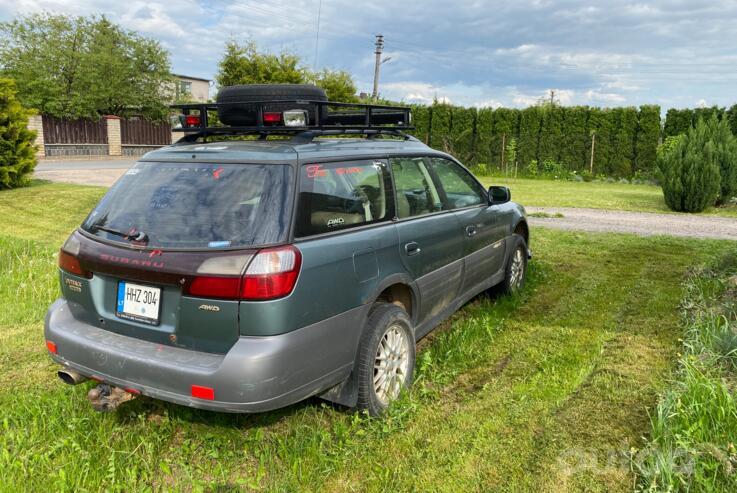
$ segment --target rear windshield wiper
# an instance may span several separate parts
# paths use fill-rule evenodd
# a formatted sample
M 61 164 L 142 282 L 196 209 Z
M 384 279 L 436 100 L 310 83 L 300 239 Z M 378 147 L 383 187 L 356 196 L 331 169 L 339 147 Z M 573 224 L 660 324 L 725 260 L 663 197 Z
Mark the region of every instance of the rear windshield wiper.
M 108 228 L 100 225 L 93 224 L 90 228 L 90 232 L 103 231 L 113 235 L 118 236 L 124 239 L 137 242 L 148 242 L 148 236 L 142 231 L 138 231 L 134 229 L 126 233 L 112 228 Z

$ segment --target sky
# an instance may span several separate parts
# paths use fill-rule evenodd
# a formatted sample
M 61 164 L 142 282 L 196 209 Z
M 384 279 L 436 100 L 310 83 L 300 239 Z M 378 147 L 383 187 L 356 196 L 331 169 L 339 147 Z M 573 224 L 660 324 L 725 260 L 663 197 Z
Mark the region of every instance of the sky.
M 581 2 L 576 0 L 458 1 L 449 0 L 344 2 L 335 0 L 207 1 L 183 0 L 0 0 L 0 22 L 17 16 L 42 11 L 72 15 L 102 14 L 124 27 L 156 39 L 170 51 L 173 72 L 213 80 L 227 40 L 256 41 L 261 49 L 276 52 L 284 50 L 298 54 L 307 67 L 349 70 L 361 92 L 371 92 L 374 68 L 374 35 L 385 35 L 384 58 L 391 58 L 381 65 L 380 94 L 388 99 L 427 104 L 435 98 L 466 106 L 489 107 L 525 107 L 554 92 L 560 104 L 607 106 L 658 104 L 664 107 L 729 106 L 737 102 L 737 0 L 686 0 Z

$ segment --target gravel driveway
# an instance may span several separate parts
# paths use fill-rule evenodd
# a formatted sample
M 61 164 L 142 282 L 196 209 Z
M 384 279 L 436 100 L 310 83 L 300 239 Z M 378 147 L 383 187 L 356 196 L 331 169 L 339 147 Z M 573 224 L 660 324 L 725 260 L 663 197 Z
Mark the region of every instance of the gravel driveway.
M 560 214 L 564 217 L 530 217 L 529 221 L 532 226 L 542 226 L 552 228 L 568 230 L 579 230 L 595 232 L 608 232 L 631 233 L 645 236 L 664 235 L 737 240 L 737 218 L 714 217 L 683 214 L 664 214 L 579 208 L 556 208 L 526 207 L 528 214 L 541 213 L 552 215 Z

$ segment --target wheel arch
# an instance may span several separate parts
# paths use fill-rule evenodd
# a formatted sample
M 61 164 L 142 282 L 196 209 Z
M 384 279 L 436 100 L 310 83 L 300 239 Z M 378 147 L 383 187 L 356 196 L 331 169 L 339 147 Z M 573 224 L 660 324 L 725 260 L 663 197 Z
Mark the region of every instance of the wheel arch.
M 522 217 L 516 224 L 512 230 L 512 234 L 519 234 L 525 240 L 525 244 L 529 247 L 529 227 L 526 220 Z
M 409 276 L 404 274 L 394 274 L 382 280 L 377 286 L 372 297 L 368 302 L 372 304 L 378 301 L 383 301 L 396 304 L 402 307 L 407 313 L 414 326 L 417 322 L 417 317 L 419 313 L 419 294 L 415 284 Z

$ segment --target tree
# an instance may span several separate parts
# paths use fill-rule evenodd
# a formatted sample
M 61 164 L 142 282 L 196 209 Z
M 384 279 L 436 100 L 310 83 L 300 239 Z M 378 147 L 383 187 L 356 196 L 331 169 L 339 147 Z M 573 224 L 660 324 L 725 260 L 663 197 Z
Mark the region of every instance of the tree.
M 351 75 L 345 71 L 338 71 L 325 68 L 321 71 L 310 75 L 308 81 L 325 90 L 329 101 L 353 103 L 358 101 L 357 93 L 357 89 Z
M 222 87 L 243 84 L 288 83 L 298 84 L 306 81 L 306 69 L 299 67 L 300 60 L 298 56 L 284 51 L 278 55 L 267 53 L 259 52 L 255 42 L 249 41 L 242 45 L 233 40 L 226 43 L 225 53 L 219 64 L 219 71 L 216 77 L 217 84 Z
M 8 189 L 26 185 L 36 163 L 34 142 L 36 133 L 27 129 L 29 112 L 23 108 L 17 99 L 14 81 L 7 79 L 0 79 L 0 189 Z
M 663 132 L 665 137 L 678 135 L 686 133 L 693 123 L 693 110 L 689 109 L 676 109 L 672 108 L 667 111 Z
M 635 136 L 634 151 L 635 161 L 634 166 L 635 170 L 649 174 L 656 172 L 657 152 L 661 132 L 660 121 L 660 107 L 656 105 L 644 105 L 639 108 L 637 119 L 637 127 Z
M 24 105 L 53 116 L 71 118 L 87 117 L 93 118 L 103 114 L 121 115 L 132 109 L 147 116 L 156 117 L 164 115 L 171 81 L 168 53 L 158 42 L 123 29 L 103 17 L 77 18 L 62 15 L 36 14 L 0 24 L 0 74 L 16 80 L 19 99 Z
M 717 203 L 723 203 L 737 195 L 737 138 L 732 134 L 727 119 L 723 118 L 720 121 L 717 117 L 715 112 L 707 122 L 707 130 L 709 138 L 713 145 L 714 158 L 719 169 L 721 178 L 720 191 Z
M 666 153 L 660 166 L 664 173 L 662 186 L 666 204 L 673 210 L 685 212 L 701 212 L 706 208 L 715 204 L 720 192 L 720 171 L 716 160 L 714 144 L 710 139 L 709 130 L 706 123 L 700 119 L 695 127 L 691 127 L 670 152 Z
M 323 88 L 326 92 L 329 100 L 341 102 L 357 102 L 356 87 L 349 72 L 324 69 L 319 72 L 313 72 L 302 66 L 300 58 L 294 54 L 284 51 L 277 55 L 271 53 L 259 51 L 257 44 L 251 40 L 241 45 L 233 39 L 226 43 L 224 56 L 219 63 L 219 71 L 216 77 L 217 84 L 221 87 L 244 84 L 257 84 L 290 83 L 294 84 L 311 83 Z

